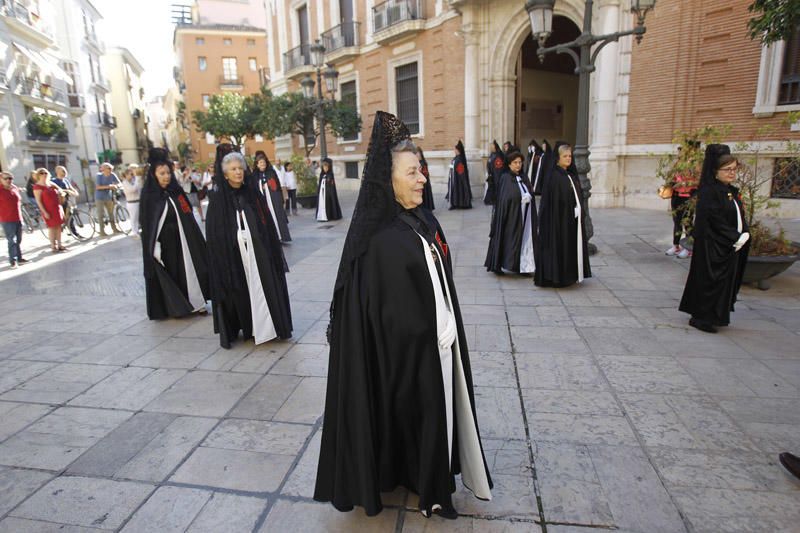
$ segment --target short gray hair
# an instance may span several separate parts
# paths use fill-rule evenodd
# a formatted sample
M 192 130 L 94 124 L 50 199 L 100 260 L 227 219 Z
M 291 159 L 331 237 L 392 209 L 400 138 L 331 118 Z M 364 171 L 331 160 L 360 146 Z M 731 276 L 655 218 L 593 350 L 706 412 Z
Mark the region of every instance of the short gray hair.
M 396 144 L 391 147 L 391 153 L 412 152 L 416 154 L 418 150 L 415 144 L 409 139 L 405 139 L 400 141 Z
M 228 164 L 232 161 L 238 161 L 241 165 L 244 170 L 246 167 L 246 162 L 244 157 L 241 153 L 233 151 L 229 153 L 222 158 L 221 166 L 224 173 Z

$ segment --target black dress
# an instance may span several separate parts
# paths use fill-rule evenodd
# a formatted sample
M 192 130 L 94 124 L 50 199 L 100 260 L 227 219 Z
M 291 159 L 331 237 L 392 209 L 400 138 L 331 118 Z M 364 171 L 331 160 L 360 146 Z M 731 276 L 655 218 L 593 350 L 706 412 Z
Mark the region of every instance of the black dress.
M 537 235 L 537 214 L 531 186 L 524 175 L 517 176 L 506 170 L 498 180 L 498 195 L 493 212 L 490 231 L 490 238 L 484 265 L 491 272 L 502 274 L 504 270 L 510 272 L 532 274 L 535 270 L 534 252 Z
M 503 174 L 506 170 L 505 157 L 498 147 L 489 157 L 487 163 L 487 178 L 486 189 L 483 202 L 487 205 L 494 205 L 497 197 L 497 190 Z
M 427 162 L 424 158 L 420 158 L 420 171 L 425 176 L 426 180 L 423 190 L 423 201 L 422 206 L 432 211 L 435 210 L 435 205 L 429 171 Z
M 321 170 L 318 185 L 318 202 L 316 216 L 316 221 L 333 221 L 342 219 L 342 214 L 337 194 L 333 170 L 331 168 L 327 173 Z M 324 206 L 324 212 L 322 212 L 321 206 Z
M 249 186 L 247 182 L 237 190 L 218 180 L 214 191 L 209 194 L 209 203 L 206 223 L 211 271 L 211 295 L 215 333 L 219 334 L 221 346 L 229 349 L 241 330 L 243 338 L 255 337 L 256 344 L 276 338 L 290 338 L 292 334 L 292 322 L 288 291 L 285 276 L 286 264 L 273 222 L 263 197 L 256 188 Z
M 155 177 L 148 175 L 142 194 L 140 216 L 147 311 L 149 319 L 176 318 L 186 316 L 195 311 L 202 310 L 209 295 L 206 243 L 193 215 L 188 199 L 174 178 L 167 189 L 162 189 L 155 181 Z M 188 259 L 184 251 L 188 251 Z
M 467 209 L 472 207 L 471 201 L 472 197 L 467 161 L 462 143 L 460 140 L 456 148 L 459 153 L 452 161 L 449 169 L 448 192 L 446 198 L 450 204 L 450 209 L 459 208 Z
M 270 166 L 268 169 L 262 172 L 257 170 L 255 174 L 259 181 L 260 186 L 260 190 L 264 193 L 266 201 L 278 233 L 280 241 L 286 243 L 292 240 L 289 230 L 288 223 L 288 217 L 285 212 L 281 186 L 278 176 L 274 168 Z
M 679 309 L 695 318 L 716 326 L 727 326 L 736 301 L 749 251 L 749 241 L 737 252 L 733 246 L 748 229 L 738 189 L 715 180 L 699 187 L 694 229 L 694 244 L 689 273 Z
M 538 220 L 539 228 L 535 282 L 537 286 L 548 287 L 566 287 L 591 276 L 585 224 L 585 213 L 581 210 L 577 218 L 575 212 L 582 194 L 581 186 L 577 174 L 568 172 L 559 166 L 555 166 L 546 178 Z

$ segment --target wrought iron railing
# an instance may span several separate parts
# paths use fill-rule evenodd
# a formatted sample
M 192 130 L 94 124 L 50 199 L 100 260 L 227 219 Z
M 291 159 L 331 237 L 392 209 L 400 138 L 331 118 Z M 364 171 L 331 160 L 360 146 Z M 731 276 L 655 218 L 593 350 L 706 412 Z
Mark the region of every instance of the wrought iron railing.
M 33 97 L 51 101 L 62 104 L 66 104 L 66 100 L 65 93 L 61 90 L 47 83 L 43 83 L 38 79 L 19 76 L 17 78 L 16 94 Z
M 106 112 L 102 112 L 98 117 L 99 121 L 102 125 L 113 129 L 117 127 L 117 122 L 115 117 Z
M 400 22 L 412 20 L 424 19 L 423 3 L 419 0 L 386 0 L 388 1 L 374 7 L 372 12 L 373 18 L 373 31 L 378 32 Z
M 311 59 L 310 44 L 303 44 L 294 48 L 283 54 L 284 71 L 288 71 L 299 67 L 312 64 Z
M 327 52 L 331 52 L 343 48 L 357 46 L 359 45 L 359 22 L 353 21 L 342 23 L 321 34 L 322 42 Z
M 52 38 L 54 34 L 52 27 L 43 21 L 39 13 L 31 9 L 25 4 L 19 1 L 7 0 L 0 0 L 0 15 L 12 17 L 18 20 L 40 32 Z
M 74 108 L 79 108 L 84 109 L 86 108 L 84 96 L 77 94 L 68 94 L 67 96 L 69 107 Z
M 239 76 L 224 76 L 224 75 L 220 77 L 220 87 L 238 87 L 243 85 L 243 78 Z

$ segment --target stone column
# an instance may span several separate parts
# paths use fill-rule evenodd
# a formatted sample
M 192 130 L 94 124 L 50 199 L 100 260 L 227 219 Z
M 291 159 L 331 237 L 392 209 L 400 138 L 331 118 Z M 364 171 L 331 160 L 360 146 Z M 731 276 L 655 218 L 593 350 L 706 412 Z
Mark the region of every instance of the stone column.
M 612 207 L 616 205 L 616 193 L 620 182 L 618 178 L 619 168 L 614 143 L 615 139 L 618 83 L 619 47 L 618 43 L 610 43 L 600 53 L 596 63 L 596 69 L 592 83 L 595 89 L 591 141 L 592 193 L 591 204 L 596 207 Z M 607 34 L 620 30 L 621 0 L 605 0 L 600 3 L 598 34 Z
M 472 18 L 472 10 L 465 10 L 464 17 L 465 23 L 462 27 L 462 33 L 464 40 L 465 52 L 464 77 L 464 144 L 469 164 L 470 174 L 473 185 L 478 185 L 483 183 L 480 160 L 480 93 L 479 82 L 481 77 L 479 73 L 479 47 L 480 35 Z

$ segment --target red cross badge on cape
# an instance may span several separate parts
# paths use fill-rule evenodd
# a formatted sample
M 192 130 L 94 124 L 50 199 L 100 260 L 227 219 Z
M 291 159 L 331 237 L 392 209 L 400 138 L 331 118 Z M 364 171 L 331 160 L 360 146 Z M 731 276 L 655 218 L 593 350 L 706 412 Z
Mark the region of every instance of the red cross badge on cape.
M 456 166 L 455 169 L 456 173 L 461 174 L 463 174 L 465 169 L 465 167 L 463 163 L 459 162 Z
M 435 235 L 435 239 L 439 245 L 439 246 L 443 252 L 444 256 L 444 259 L 447 259 L 449 254 L 449 247 L 447 243 L 441 238 L 441 236 L 438 231 L 437 231 Z
M 502 158 L 498 157 L 496 157 L 494 161 L 494 168 L 500 170 L 498 169 L 502 169 L 504 165 Z
M 179 195 L 179 201 L 180 207 L 183 212 L 187 214 L 191 212 L 191 208 L 186 199 L 182 194 L 180 197 Z

